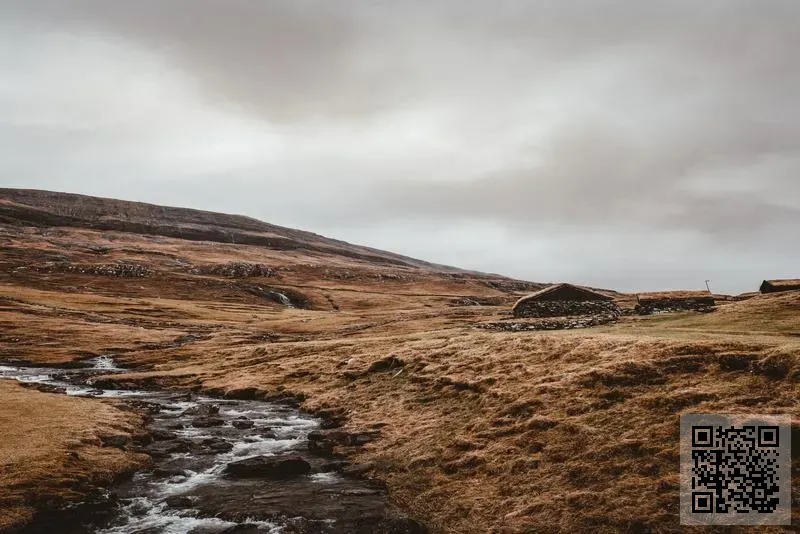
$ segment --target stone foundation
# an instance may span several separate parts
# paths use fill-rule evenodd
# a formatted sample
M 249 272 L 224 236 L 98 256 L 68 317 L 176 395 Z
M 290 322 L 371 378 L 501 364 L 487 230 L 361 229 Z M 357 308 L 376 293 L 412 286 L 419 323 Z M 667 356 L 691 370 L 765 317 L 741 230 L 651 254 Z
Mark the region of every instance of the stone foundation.
M 515 317 L 559 317 L 620 315 L 620 309 L 617 304 L 611 301 L 600 300 L 592 301 L 570 301 L 556 300 L 552 301 L 540 300 L 520 302 L 513 311 Z

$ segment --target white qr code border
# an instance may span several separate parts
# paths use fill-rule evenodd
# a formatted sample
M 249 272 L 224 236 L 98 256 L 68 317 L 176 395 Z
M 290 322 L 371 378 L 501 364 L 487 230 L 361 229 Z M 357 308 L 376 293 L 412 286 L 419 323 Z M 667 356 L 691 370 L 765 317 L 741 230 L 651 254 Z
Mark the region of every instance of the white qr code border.
M 738 414 L 682 414 L 680 418 L 680 524 L 686 525 L 791 525 L 791 416 L 785 415 Z

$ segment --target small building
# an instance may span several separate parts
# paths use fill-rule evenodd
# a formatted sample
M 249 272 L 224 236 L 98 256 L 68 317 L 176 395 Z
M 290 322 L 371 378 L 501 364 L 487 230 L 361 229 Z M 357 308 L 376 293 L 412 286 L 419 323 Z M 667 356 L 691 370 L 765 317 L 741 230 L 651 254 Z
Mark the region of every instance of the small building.
M 701 311 L 701 312 L 714 311 L 716 303 L 714 296 L 710 293 L 706 291 L 666 291 L 658 292 L 644 293 L 637 295 L 637 304 L 635 308 L 636 312 L 642 315 L 646 315 L 657 312 Z
M 512 311 L 515 317 L 560 317 L 594 315 L 619 315 L 620 310 L 613 298 L 598 292 L 585 288 L 569 284 L 563 283 L 548 287 L 539 291 L 521 298 L 514 304 Z
M 800 290 L 800 279 L 783 279 L 779 280 L 764 280 L 760 287 L 760 293 L 772 293 L 790 291 L 796 291 Z

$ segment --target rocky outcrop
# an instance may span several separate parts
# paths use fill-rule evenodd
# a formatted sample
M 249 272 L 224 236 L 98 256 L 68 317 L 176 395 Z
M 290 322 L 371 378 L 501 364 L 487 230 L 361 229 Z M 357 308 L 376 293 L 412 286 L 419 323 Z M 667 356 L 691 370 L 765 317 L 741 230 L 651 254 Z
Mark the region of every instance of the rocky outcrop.
M 519 304 L 515 307 L 514 312 L 515 317 L 565 317 L 586 316 L 590 317 L 597 316 L 619 316 L 621 312 L 619 307 L 615 302 L 602 300 L 588 301 L 542 300 L 531 300 Z
M 231 262 L 223 264 L 214 264 L 190 267 L 189 272 L 193 274 L 197 274 L 221 276 L 229 278 L 271 277 L 277 277 L 277 271 L 266 265 L 258 263 Z
M 147 267 L 139 264 L 131 263 L 91 264 L 75 264 L 67 262 L 53 262 L 47 264 L 34 267 L 37 272 L 54 273 L 63 273 L 86 274 L 98 276 L 129 278 L 144 278 L 152 275 L 154 271 Z

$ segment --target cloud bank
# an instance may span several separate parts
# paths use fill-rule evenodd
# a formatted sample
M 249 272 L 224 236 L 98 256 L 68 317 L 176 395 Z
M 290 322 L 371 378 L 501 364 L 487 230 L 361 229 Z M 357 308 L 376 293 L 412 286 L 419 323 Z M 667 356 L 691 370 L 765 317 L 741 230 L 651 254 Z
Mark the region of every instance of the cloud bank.
M 109 2 L 101 0 L 0 0 L 0 182 L 6 186 L 46 188 L 241 213 L 435 261 L 541 281 L 569 280 L 625 290 L 702 287 L 708 277 L 719 291 L 752 291 L 763 277 L 800 276 L 800 247 L 794 246 L 800 226 L 800 70 L 798 63 L 800 5 L 793 1 L 638 2 L 634 1 L 421 2 L 196 0 Z

